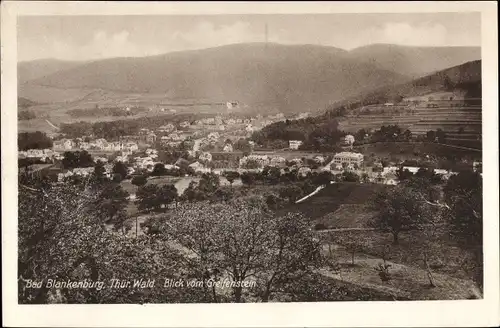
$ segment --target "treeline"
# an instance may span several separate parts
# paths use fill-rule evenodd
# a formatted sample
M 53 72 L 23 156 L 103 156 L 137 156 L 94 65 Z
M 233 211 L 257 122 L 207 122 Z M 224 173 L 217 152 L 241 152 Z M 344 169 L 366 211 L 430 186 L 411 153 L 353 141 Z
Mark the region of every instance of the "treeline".
M 174 124 L 178 124 L 183 121 L 188 121 L 192 123 L 196 120 L 205 117 L 201 114 L 187 114 L 171 115 L 166 115 L 151 117 L 143 117 L 125 120 L 118 120 L 106 122 L 98 122 L 92 123 L 83 121 L 74 123 L 62 124 L 60 132 L 64 134 L 69 138 L 74 138 L 92 135 L 97 138 L 104 138 L 108 140 L 115 140 L 122 136 L 137 134 L 141 128 L 147 128 L 153 130 L 169 123 Z
M 80 108 L 67 111 L 68 114 L 73 117 L 86 117 L 99 115 L 103 116 L 131 116 L 139 114 L 148 111 L 148 109 L 143 107 L 131 107 L 127 110 L 123 108 L 117 107 L 100 107 L 98 108 Z
M 319 117 L 302 119 L 298 120 L 288 120 L 274 123 L 264 127 L 262 130 L 254 132 L 251 139 L 258 144 L 266 148 L 288 148 L 288 140 L 294 140 L 304 141 L 300 149 L 306 150 L 329 151 L 336 149 L 335 144 L 346 134 L 338 129 L 338 123 L 335 118 L 325 119 L 324 115 Z
M 36 118 L 36 116 L 34 112 L 30 110 L 23 110 L 18 113 L 18 120 L 30 120 Z
M 24 151 L 30 149 L 47 149 L 53 147 L 53 143 L 52 139 L 48 137 L 45 133 L 38 131 L 34 132 L 26 132 L 18 133 L 18 149 Z

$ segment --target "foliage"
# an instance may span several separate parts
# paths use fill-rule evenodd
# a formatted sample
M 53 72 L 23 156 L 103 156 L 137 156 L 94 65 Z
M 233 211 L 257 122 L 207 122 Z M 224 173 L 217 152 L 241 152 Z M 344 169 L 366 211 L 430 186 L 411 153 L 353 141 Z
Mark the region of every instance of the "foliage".
M 177 191 L 174 185 L 164 185 L 160 187 L 156 184 L 151 184 L 139 187 L 136 196 L 136 201 L 139 210 L 144 211 L 158 211 L 162 209 L 166 210 L 167 206 L 172 203 L 177 201 L 178 196 Z
M 360 180 L 360 179 L 359 175 L 352 171 L 344 171 L 342 174 L 342 181 L 349 182 L 359 182 Z
M 99 160 L 95 163 L 94 168 L 93 176 L 96 182 L 103 182 L 107 180 L 106 176 L 105 175 L 106 171 L 104 165 L 104 163 Z
M 115 174 L 119 174 L 122 178 L 125 178 L 128 174 L 128 168 L 126 164 L 120 161 L 118 161 L 114 164 L 112 172 Z
M 401 166 L 396 170 L 396 174 L 397 176 L 399 181 L 403 181 L 411 178 L 412 176 L 413 178 L 413 173 L 412 173 L 407 169 L 406 169 L 402 166 Z
M 429 222 L 431 212 L 429 206 L 426 202 L 425 196 L 417 190 L 405 185 L 398 185 L 391 189 L 386 189 L 378 193 L 373 201 L 374 209 L 378 211 L 374 224 L 381 229 L 390 231 L 393 236 L 393 243 L 397 245 L 399 241 L 398 236 L 401 231 L 415 229 L 424 223 Z
M 274 148 L 287 148 L 289 140 L 300 140 L 304 142 L 300 149 L 305 149 L 331 151 L 336 149 L 335 145 L 345 134 L 338 130 L 338 121 L 332 118 L 325 119 L 325 117 L 321 116 L 320 117 L 295 120 L 289 120 L 277 122 L 266 126 L 261 130 L 253 133 L 252 140 L 265 147 Z
M 162 163 L 156 163 L 154 166 L 152 173 L 151 171 L 151 176 L 163 176 L 167 174 L 167 169 L 166 169 L 164 164 Z
M 30 149 L 47 149 L 53 147 L 53 142 L 45 133 L 38 131 L 34 132 L 23 132 L 18 134 L 18 149 L 24 151 Z
M 450 208 L 450 218 L 455 235 L 462 241 L 467 244 L 474 245 L 482 245 L 482 197 L 483 193 L 482 186 L 482 178 L 479 173 L 470 171 L 464 171 L 450 178 L 444 188 L 445 198 L 446 202 Z
M 36 116 L 34 112 L 30 110 L 23 110 L 18 113 L 18 119 L 21 120 L 30 120 L 36 118 Z
M 94 162 L 91 155 L 85 150 L 80 151 L 68 151 L 64 152 L 64 157 L 62 161 L 63 167 L 67 169 L 71 169 L 81 167 L 86 168 L 84 167 L 89 167 L 94 166 Z
M 147 176 L 141 175 L 137 175 L 139 176 L 134 176 L 131 181 L 131 183 L 139 187 L 142 186 L 144 186 L 147 182 Z
M 238 172 L 234 171 L 229 171 L 224 174 L 225 178 L 226 178 L 232 187 L 233 182 L 240 177 L 240 174 Z
M 242 302 L 245 297 L 257 296 L 263 301 L 269 300 L 275 292 L 294 279 L 308 273 L 314 267 L 319 264 L 317 254 L 319 245 L 315 240 L 308 221 L 302 215 L 290 213 L 283 217 L 276 217 L 269 212 L 261 199 L 241 199 L 222 204 L 198 203 L 181 205 L 165 222 L 162 231 L 194 255 L 190 258 L 190 266 L 200 279 L 220 279 L 221 275 L 237 283 L 254 279 L 258 281 L 256 289 L 245 290 L 239 285 L 232 287 L 234 302 Z
M 241 176 L 242 183 L 246 185 L 251 185 L 255 183 L 257 174 L 252 172 L 244 172 Z

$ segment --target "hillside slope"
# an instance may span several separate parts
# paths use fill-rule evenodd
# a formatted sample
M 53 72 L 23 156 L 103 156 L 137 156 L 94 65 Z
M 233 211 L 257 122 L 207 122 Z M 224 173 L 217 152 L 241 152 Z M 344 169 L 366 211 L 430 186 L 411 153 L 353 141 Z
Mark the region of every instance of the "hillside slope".
M 222 101 L 235 100 L 248 104 L 269 104 L 284 112 L 315 110 L 322 109 L 328 103 L 385 85 L 391 85 L 403 82 L 406 78 L 396 73 L 378 68 L 372 64 L 349 58 L 346 51 L 337 48 L 306 45 L 300 46 L 255 43 L 251 44 L 239 44 L 201 50 L 177 52 L 158 56 L 138 58 L 117 58 L 95 61 L 30 81 L 30 85 L 60 88 L 90 88 L 140 93 L 154 93 L 163 94 L 170 99 L 192 99 L 210 101 Z
M 481 59 L 481 51 L 480 47 L 414 47 L 389 44 L 374 44 L 350 50 L 349 55 L 351 58 L 372 63 L 383 69 L 393 71 L 406 76 L 415 77 L 419 77 L 424 75 L 468 62 Z
M 17 66 L 18 72 L 18 85 L 21 85 L 29 81 L 56 73 L 62 71 L 79 66 L 84 63 L 82 62 L 65 61 L 54 59 L 42 59 L 38 60 L 17 63 L 19 64 Z
M 361 101 L 364 103 L 382 103 L 386 101 L 393 101 L 403 97 L 411 97 L 423 95 L 434 92 L 447 91 L 463 92 L 466 98 L 481 98 L 481 60 L 476 60 L 456 66 L 403 83 L 391 86 L 385 86 L 370 92 L 360 94 L 354 97 L 347 98 L 345 102 L 355 103 Z

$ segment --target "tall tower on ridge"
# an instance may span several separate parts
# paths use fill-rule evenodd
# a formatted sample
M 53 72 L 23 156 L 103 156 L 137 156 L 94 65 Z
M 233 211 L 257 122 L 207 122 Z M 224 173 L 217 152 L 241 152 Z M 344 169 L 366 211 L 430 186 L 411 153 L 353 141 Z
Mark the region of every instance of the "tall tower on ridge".
M 265 46 L 267 49 L 268 41 L 268 25 L 266 22 L 265 27 Z

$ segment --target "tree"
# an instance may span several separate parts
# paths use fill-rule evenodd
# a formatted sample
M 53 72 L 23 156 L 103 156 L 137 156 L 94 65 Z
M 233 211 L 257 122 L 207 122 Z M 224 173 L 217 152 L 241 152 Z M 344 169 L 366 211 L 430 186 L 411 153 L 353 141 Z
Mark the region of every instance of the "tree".
M 256 174 L 251 172 L 244 172 L 241 176 L 242 183 L 248 185 L 252 185 L 255 183 L 256 179 Z
M 105 224 L 109 220 L 107 212 L 102 210 L 100 203 L 103 185 L 90 184 L 86 182 L 76 185 L 46 183 L 42 180 L 31 181 L 20 176 L 18 228 L 18 300 L 20 304 L 74 303 L 145 303 L 174 302 L 207 302 L 205 296 L 195 287 L 188 293 L 181 289 L 158 286 L 151 288 L 105 288 L 104 281 L 112 277 L 119 280 L 144 279 L 144 272 L 148 272 L 148 277 L 158 281 L 168 277 L 173 279 L 184 278 L 191 268 L 186 264 L 185 256 L 170 246 L 165 235 L 141 236 L 133 240 L 128 236 L 111 231 Z M 48 279 L 94 282 L 93 287 L 87 288 L 50 288 L 44 283 L 41 288 L 29 288 L 28 283 L 35 281 L 48 281 Z
M 293 203 L 302 196 L 302 192 L 301 188 L 295 185 L 290 185 L 283 187 L 279 192 L 280 197 L 284 199 L 288 200 L 288 202 Z
M 218 175 L 213 173 L 204 173 L 202 176 L 197 188 L 202 192 L 207 194 L 211 194 L 217 190 L 219 188 L 220 184 L 220 179 Z
M 123 228 L 123 223 L 127 218 L 125 210 L 126 206 L 128 202 L 129 193 L 124 190 L 119 184 L 113 183 L 108 183 L 103 186 L 100 192 L 98 200 L 96 204 L 103 212 L 104 210 L 106 220 L 105 223 L 109 224 L 113 224 L 116 229 L 119 230 Z
M 150 184 L 138 188 L 136 195 L 136 201 L 139 210 L 143 211 L 144 210 L 148 211 L 149 210 L 157 210 L 161 208 L 161 204 L 157 196 L 159 193 L 159 187 L 155 184 Z
M 163 226 L 162 230 L 193 254 L 188 260 L 193 271 L 200 279 L 207 280 L 225 276 L 234 282 L 232 300 L 236 302 L 243 302 L 246 295 L 253 294 L 265 302 L 271 299 L 274 293 L 282 289 L 294 280 L 309 274 L 319 266 L 319 243 L 316 239 L 307 219 L 299 214 L 290 213 L 282 217 L 277 217 L 267 210 L 262 199 L 236 199 L 229 203 L 215 204 L 204 202 L 181 205 Z M 245 289 L 245 283 L 252 278 L 258 281 L 257 289 Z M 218 297 L 213 293 L 213 297 Z
M 90 167 L 95 165 L 91 156 L 87 151 L 83 150 L 84 151 L 73 151 L 75 152 L 68 151 L 64 153 L 64 157 L 62 161 L 63 166 L 67 169 L 71 169 L 79 167 Z
M 160 204 L 160 206 L 164 206 L 165 209 L 168 208 L 168 205 L 177 201 L 178 197 L 178 193 L 176 188 L 175 186 L 171 184 L 166 184 L 168 185 L 163 185 L 159 190 L 157 197 L 158 197 L 158 201 Z
M 225 178 L 227 179 L 231 186 L 231 188 L 234 182 L 234 181 L 240 177 L 240 174 L 238 172 L 234 171 L 229 171 L 225 173 Z
M 280 179 L 281 175 L 281 170 L 277 167 L 272 166 L 267 166 L 263 168 L 262 174 L 263 178 L 269 183 L 274 184 L 278 183 Z
M 359 175 L 354 172 L 350 171 L 344 171 L 342 174 L 342 180 L 346 182 L 359 182 L 360 180 L 360 179 Z
M 252 148 L 248 140 L 241 138 L 236 142 L 236 143 L 234 146 L 235 149 L 245 153 L 245 152 L 250 153 L 252 150 Z
M 436 132 L 432 130 L 431 131 L 427 131 L 426 134 L 426 139 L 430 142 L 435 142 L 437 137 Z
M 384 230 L 390 231 L 393 236 L 393 244 L 399 244 L 399 234 L 401 231 L 414 229 L 429 220 L 429 206 L 422 194 L 407 186 L 401 185 L 389 190 L 385 190 L 377 194 L 374 200 L 374 209 L 378 211 L 375 221 L 376 226 Z
M 312 180 L 313 184 L 318 185 L 316 186 L 327 185 L 335 178 L 331 175 L 333 174 L 329 171 L 321 171 L 320 173 L 313 175 Z
M 128 170 L 127 165 L 120 161 L 118 161 L 114 164 L 112 172 L 115 174 L 119 174 L 122 178 L 122 179 L 126 177 L 128 174 Z
M 396 170 L 396 174 L 397 176 L 399 181 L 403 181 L 412 177 L 413 175 L 408 169 L 404 169 L 404 168 L 405 167 L 401 166 Z
M 412 135 L 411 131 L 407 129 L 407 130 L 404 131 L 403 136 L 403 140 L 407 142 L 411 140 L 412 136 Z
M 164 164 L 162 163 L 156 163 L 154 166 L 152 173 L 151 171 L 151 176 L 161 176 L 166 175 L 167 171 Z
M 101 183 L 105 181 L 106 179 L 105 175 L 106 171 L 104 165 L 101 161 L 97 161 L 94 167 L 93 177 L 97 183 Z
M 147 177 L 143 175 L 137 175 L 139 176 L 134 176 L 131 181 L 131 183 L 139 188 L 139 187 L 144 186 L 147 182 Z
M 18 146 L 19 150 L 38 149 L 47 149 L 53 147 L 53 142 L 45 133 L 38 131 L 34 132 L 24 132 L 18 134 Z
M 483 245 L 483 204 L 482 200 L 483 194 L 483 184 L 481 175 L 477 172 L 467 171 L 462 171 L 458 175 L 450 177 L 444 189 L 445 199 L 447 211 L 445 216 L 452 226 L 452 233 L 456 240 L 467 249 L 470 250 L 473 256 L 471 266 L 474 281 L 482 288 L 483 284 L 483 257 L 482 253 Z
M 437 129 L 436 134 L 435 132 L 436 141 L 439 143 L 445 143 L 446 141 L 446 133 L 441 129 Z

